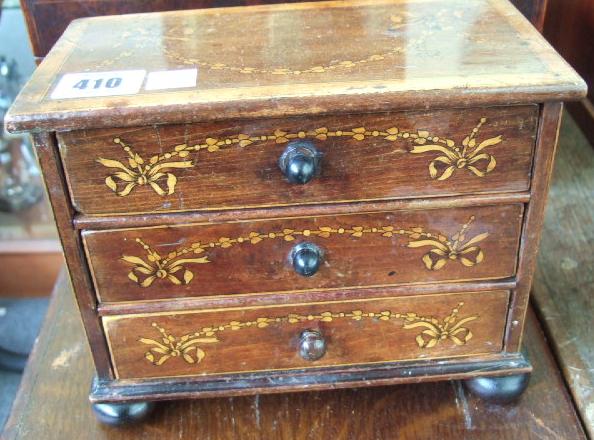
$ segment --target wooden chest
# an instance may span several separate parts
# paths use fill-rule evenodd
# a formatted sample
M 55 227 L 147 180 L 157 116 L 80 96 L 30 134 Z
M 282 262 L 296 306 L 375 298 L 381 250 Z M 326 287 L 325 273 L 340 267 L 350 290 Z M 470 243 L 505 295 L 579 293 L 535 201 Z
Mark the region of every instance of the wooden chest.
M 585 85 L 507 0 L 386 0 L 311 3 L 103 17 L 74 21 L 42 64 L 5 119 L 8 130 L 32 132 L 59 228 L 72 281 L 97 368 L 91 398 L 101 419 L 113 422 L 134 418 L 150 407 L 143 401 L 391 384 L 464 378 L 472 391 L 501 401 L 521 394 L 531 367 L 519 350 L 563 100 L 584 97 Z

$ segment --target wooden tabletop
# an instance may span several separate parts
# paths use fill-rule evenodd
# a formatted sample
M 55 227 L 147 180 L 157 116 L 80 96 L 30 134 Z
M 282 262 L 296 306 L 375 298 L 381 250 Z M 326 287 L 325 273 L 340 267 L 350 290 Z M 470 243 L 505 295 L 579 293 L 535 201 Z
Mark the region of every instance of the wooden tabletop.
M 525 345 L 534 368 L 531 384 L 518 403 L 502 406 L 486 403 L 471 395 L 457 382 L 430 383 L 360 389 L 160 403 L 151 419 L 143 424 L 125 428 L 104 427 L 96 422 L 87 399 L 93 369 L 90 355 L 69 284 L 63 274 L 57 283 L 46 321 L 26 372 L 11 415 L 6 426 L 5 439 L 79 439 L 84 432 L 84 439 L 197 439 L 387 439 L 391 438 L 412 439 L 426 438 L 445 439 L 499 439 L 508 438 L 531 439 L 581 439 L 585 436 L 560 373 L 533 314 L 529 316 Z

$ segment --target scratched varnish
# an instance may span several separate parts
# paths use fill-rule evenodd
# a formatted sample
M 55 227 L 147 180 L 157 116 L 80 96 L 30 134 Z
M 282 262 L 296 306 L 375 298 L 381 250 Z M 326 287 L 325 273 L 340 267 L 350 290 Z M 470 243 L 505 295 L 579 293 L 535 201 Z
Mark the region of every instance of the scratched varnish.
M 95 18 L 74 21 L 41 65 L 6 117 L 7 129 L 33 133 L 97 373 L 90 398 L 96 403 L 273 393 L 492 376 L 516 376 L 530 372 L 530 364 L 519 352 L 563 101 L 585 96 L 585 84 L 507 1 L 367 0 L 214 9 Z

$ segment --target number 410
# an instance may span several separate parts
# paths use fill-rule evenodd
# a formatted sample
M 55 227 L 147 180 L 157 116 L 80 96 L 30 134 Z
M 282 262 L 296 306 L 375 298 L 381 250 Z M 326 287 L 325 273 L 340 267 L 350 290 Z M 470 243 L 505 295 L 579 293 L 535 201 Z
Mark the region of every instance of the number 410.
M 72 88 L 83 90 L 87 89 L 92 84 L 92 89 L 98 89 L 104 86 L 107 88 L 116 88 L 122 84 L 122 78 L 118 77 L 114 77 L 106 80 L 104 84 L 104 78 L 97 79 L 93 81 L 88 79 L 81 80 L 76 83 Z

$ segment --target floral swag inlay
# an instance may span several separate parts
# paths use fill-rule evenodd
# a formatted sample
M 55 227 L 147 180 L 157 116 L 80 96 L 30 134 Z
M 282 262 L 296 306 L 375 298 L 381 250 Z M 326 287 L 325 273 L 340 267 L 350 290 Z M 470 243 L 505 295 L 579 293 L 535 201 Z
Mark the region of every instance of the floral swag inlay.
M 104 179 L 106 186 L 116 194 L 122 197 L 129 195 L 135 187 L 148 185 L 160 196 L 170 195 L 174 193 L 177 182 L 176 170 L 193 167 L 195 163 L 190 159 L 190 153 L 202 151 L 213 153 L 234 146 L 245 148 L 251 145 L 267 142 L 282 144 L 297 139 L 315 139 L 325 141 L 330 138 L 347 137 L 360 142 L 370 138 L 382 138 L 388 142 L 407 141 L 414 145 L 408 152 L 414 154 L 435 153 L 436 157 L 429 162 L 428 169 L 431 178 L 440 181 L 447 180 L 458 170 L 465 169 L 479 177 L 483 177 L 496 168 L 496 158 L 484 150 L 502 142 L 501 135 L 478 142 L 476 138 L 482 125 L 486 122 L 486 118 L 481 118 L 479 122 L 460 144 L 451 139 L 431 134 L 427 130 L 404 131 L 396 127 L 391 127 L 383 130 L 360 127 L 341 130 L 333 130 L 323 127 L 307 131 L 288 132 L 278 129 L 271 134 L 256 135 L 240 134 L 227 138 L 208 138 L 195 145 L 180 144 L 174 147 L 172 151 L 151 156 L 148 160 L 142 157 L 120 138 L 114 138 L 114 142 L 122 147 L 128 158 L 123 161 L 101 158 L 96 161 L 103 166 L 114 171 Z
M 152 326 L 161 334 L 161 339 L 140 338 L 138 341 L 151 347 L 145 352 L 145 358 L 154 365 L 160 366 L 172 358 L 182 358 L 187 364 L 199 364 L 206 355 L 202 345 L 222 342 L 216 337 L 220 333 L 226 331 L 238 331 L 250 328 L 263 329 L 271 325 L 292 324 L 315 321 L 324 322 L 346 319 L 358 321 L 369 319 L 387 321 L 399 319 L 403 321 L 402 328 L 406 330 L 417 329 L 421 331 L 414 337 L 418 348 L 432 348 L 441 342 L 448 339 L 458 346 L 464 346 L 474 335 L 465 325 L 470 322 L 476 320 L 479 316 L 470 316 L 463 318 L 458 318 L 459 311 L 464 303 L 459 303 L 450 314 L 441 321 L 434 317 L 425 317 L 413 312 L 398 313 L 387 310 L 376 312 L 368 312 L 360 310 L 355 310 L 347 312 L 337 312 L 325 311 L 321 313 L 308 315 L 292 314 L 276 317 L 260 317 L 250 321 L 232 321 L 225 324 L 204 327 L 195 332 L 176 337 L 168 333 L 164 328 L 153 322 Z
M 292 230 L 287 228 L 277 231 L 264 233 L 252 232 L 235 238 L 223 237 L 211 242 L 196 242 L 187 247 L 179 248 L 163 256 L 140 238 L 136 238 L 136 242 L 146 251 L 145 259 L 137 256 L 123 255 L 121 260 L 132 266 L 127 278 L 142 287 L 149 287 L 157 280 L 167 280 L 175 285 L 188 284 L 194 279 L 194 273 L 187 267 L 192 264 L 204 264 L 211 263 L 207 256 L 197 256 L 215 248 L 227 248 L 243 244 L 256 244 L 264 240 L 281 239 L 287 241 L 310 237 L 328 238 L 334 235 L 347 235 L 353 237 L 375 234 L 385 237 L 404 236 L 408 238 L 407 248 L 431 247 L 429 251 L 423 255 L 422 261 L 428 270 L 440 270 L 450 261 L 457 261 L 468 268 L 482 262 L 485 254 L 477 244 L 489 236 L 486 232 L 468 238 L 467 234 L 475 217 L 471 216 L 458 232 L 450 237 L 438 232 L 427 232 L 422 227 L 400 228 L 396 226 L 366 227 L 362 226 L 342 227 L 321 226 L 317 229 Z

